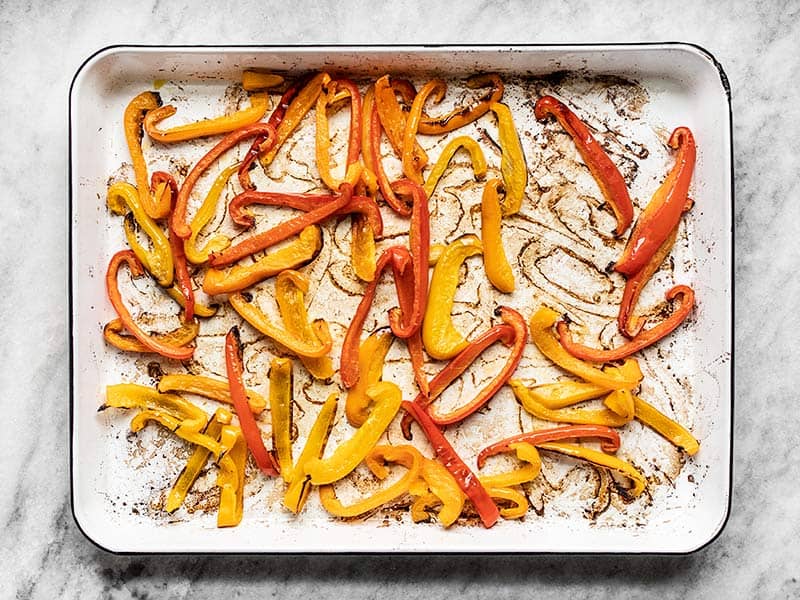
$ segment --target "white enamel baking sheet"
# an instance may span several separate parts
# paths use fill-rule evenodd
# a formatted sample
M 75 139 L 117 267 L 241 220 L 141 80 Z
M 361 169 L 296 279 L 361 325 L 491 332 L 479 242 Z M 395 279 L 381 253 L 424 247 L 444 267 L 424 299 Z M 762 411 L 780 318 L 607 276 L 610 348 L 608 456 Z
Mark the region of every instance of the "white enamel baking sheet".
M 70 95 L 72 370 L 72 496 L 75 519 L 88 538 L 110 551 L 131 552 L 691 552 L 712 540 L 725 524 L 730 500 L 732 409 L 732 177 L 729 100 L 724 72 L 707 52 L 687 44 L 493 47 L 113 47 L 95 54 L 78 70 Z M 556 93 L 586 119 L 621 166 L 637 206 L 642 208 L 673 161 L 664 143 L 674 126 L 689 125 L 698 142 L 698 161 L 691 192 L 697 204 L 685 219 L 672 258 L 643 296 L 642 307 L 656 308 L 670 285 L 682 282 L 695 288 L 698 304 L 693 316 L 666 341 L 642 354 L 644 397 L 691 429 L 702 444 L 699 454 L 688 460 L 653 432 L 633 422 L 624 429 L 622 454 L 648 476 L 648 492 L 634 503 L 623 503 L 605 472 L 562 458 L 545 457 L 543 476 L 525 489 L 533 507 L 522 521 L 502 521 L 488 531 L 467 517 L 447 531 L 435 522 L 413 525 L 402 504 L 347 523 L 330 518 L 312 497 L 306 512 L 295 518 L 280 507 L 282 484 L 249 477 L 243 522 L 231 530 L 215 528 L 213 471 L 202 477 L 185 508 L 169 516 L 160 507 L 187 454 L 186 447 L 153 425 L 133 437 L 127 430 L 131 414 L 109 410 L 97 414 L 106 385 L 128 380 L 152 386 L 146 365 L 154 359 L 120 354 L 103 343 L 101 326 L 114 316 L 102 280 L 111 254 L 124 247 L 119 217 L 110 216 L 104 204 L 109 180 L 132 179 L 120 121 L 125 105 L 137 93 L 157 86 L 164 101 L 177 104 L 183 120 L 214 115 L 247 102 L 237 85 L 243 69 L 255 67 L 293 74 L 323 69 L 364 79 L 388 72 L 406 75 L 419 84 L 435 73 L 453 83 L 446 103 L 466 95 L 457 82 L 476 72 L 497 71 L 503 76 L 528 163 L 530 180 L 522 213 L 503 227 L 520 289 L 504 298 L 471 274 L 480 270 L 480 259 L 469 259 L 466 279 L 456 298 L 455 323 L 467 334 L 487 328 L 496 303 L 512 305 L 527 319 L 541 302 L 565 312 L 595 333 L 614 319 L 623 279 L 603 272 L 624 243 L 608 239 L 614 220 L 602 207 L 600 193 L 568 139 L 554 123 L 536 123 L 531 108 L 539 94 Z M 344 219 L 325 227 L 325 249 L 305 270 L 312 278 L 309 313 L 329 320 L 337 346 L 358 298 L 345 293 L 362 289 L 346 268 L 349 221 Z M 480 190 L 463 163 L 444 179 L 431 201 L 434 243 L 478 231 Z M 482 412 L 447 434 L 473 468 L 475 452 L 488 442 L 542 424 L 523 413 L 506 387 Z M 253 171 L 261 190 L 276 182 L 294 191 L 316 190 L 312 125 L 308 125 L 292 148 L 278 156 L 269 181 Z M 223 375 L 220 334 L 237 320 L 230 313 L 203 327 L 196 360 L 189 365 L 161 363 L 164 371 Z M 297 453 L 322 399 L 338 385 L 312 384 L 295 360 Z M 275 348 L 245 327 L 245 338 L 252 343 L 247 382 L 266 395 L 266 365 Z M 530 382 L 550 382 L 559 375 L 530 344 L 516 376 Z M 493 373 L 491 362 L 503 353 L 497 349 L 442 401 L 455 403 Z M 495 174 L 498 166 L 494 121 L 487 116 L 464 131 L 480 140 Z M 410 400 L 412 387 L 400 344 L 394 345 L 385 378 L 398 382 Z M 168 323 L 175 315 L 148 304 L 146 288 L 126 286 L 137 310 Z M 168 160 L 177 151 L 144 144 L 150 167 L 181 171 Z M 385 213 L 388 244 L 402 242 L 405 224 Z M 421 136 L 421 142 L 434 160 L 446 139 Z M 209 147 L 202 143 L 183 147 L 184 160 L 195 160 Z M 274 312 L 268 282 L 258 287 L 265 310 Z M 340 417 L 329 446 L 350 434 Z M 401 442 L 394 426 L 386 441 Z M 342 150 L 343 135 L 334 138 L 334 150 Z M 392 302 L 388 283 L 380 301 Z M 221 212 L 215 226 L 230 228 Z M 341 132 L 344 114 L 331 121 Z M 607 342 L 615 332 L 610 328 L 601 334 Z M 367 329 L 378 326 L 377 313 Z

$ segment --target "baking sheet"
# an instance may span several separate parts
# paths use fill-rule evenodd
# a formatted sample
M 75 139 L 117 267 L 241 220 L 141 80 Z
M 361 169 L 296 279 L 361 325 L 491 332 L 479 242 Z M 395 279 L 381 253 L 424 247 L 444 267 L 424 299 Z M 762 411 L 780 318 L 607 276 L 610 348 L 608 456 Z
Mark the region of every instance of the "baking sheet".
M 569 551 L 676 552 L 693 550 L 710 540 L 723 525 L 729 499 L 731 264 L 729 111 L 719 72 L 704 52 L 683 44 L 659 46 L 491 48 L 279 48 L 113 48 L 94 56 L 78 73 L 71 93 L 73 369 L 73 503 L 77 521 L 92 540 L 115 551 Z M 672 162 L 663 142 L 677 124 L 691 127 L 699 143 L 698 163 L 692 190 L 697 205 L 685 220 L 672 259 L 643 294 L 640 306 L 657 311 L 664 291 L 677 282 L 693 286 L 699 302 L 691 321 L 663 343 L 643 353 L 644 397 L 691 429 L 701 442 L 701 453 L 687 461 L 659 436 L 633 422 L 624 430 L 621 454 L 648 476 L 650 492 L 631 504 L 622 502 L 606 472 L 562 458 L 546 457 L 542 476 L 525 489 L 533 508 L 523 521 L 502 522 L 487 532 L 468 517 L 446 532 L 436 523 L 413 525 L 402 502 L 361 519 L 342 522 L 329 518 L 314 500 L 297 519 L 279 508 L 283 486 L 250 474 L 243 523 L 235 529 L 216 530 L 214 472 L 200 479 L 185 508 L 170 516 L 160 509 L 189 449 L 153 426 L 132 437 L 127 429 L 131 415 L 117 410 L 96 414 L 105 385 L 127 380 L 152 385 L 152 357 L 126 357 L 104 345 L 100 331 L 113 312 L 105 299 L 102 276 L 111 253 L 124 246 L 119 218 L 108 215 L 103 198 L 109 180 L 132 178 L 121 128 L 123 106 L 138 92 L 158 86 L 164 101 L 177 104 L 181 120 L 211 116 L 247 103 L 236 84 L 243 68 L 257 67 L 296 72 L 322 68 L 368 78 L 384 72 L 389 63 L 393 74 L 406 74 L 419 83 L 432 74 L 447 76 L 450 88 L 445 104 L 464 100 L 460 79 L 478 71 L 499 70 L 507 84 L 504 100 L 513 110 L 531 175 L 521 215 L 504 222 L 504 241 L 520 286 L 512 296 L 497 294 L 478 273 L 481 259 L 470 259 L 456 298 L 454 322 L 466 335 L 487 329 L 498 302 L 517 308 L 527 319 L 541 302 L 565 312 L 607 341 L 612 335 L 623 279 L 604 273 L 622 247 L 608 235 L 615 223 L 568 136 L 556 126 L 536 123 L 531 108 L 539 94 L 552 93 L 565 100 L 598 132 L 628 181 L 635 204 L 643 206 Z M 305 271 L 311 276 L 309 315 L 328 319 L 335 339 L 334 358 L 363 287 L 349 271 L 349 218 L 327 225 L 323 252 Z M 431 200 L 433 243 L 478 231 L 481 183 L 474 182 L 462 157 L 445 177 Z M 505 388 L 485 410 L 447 434 L 468 462 L 488 442 L 536 425 Z M 320 190 L 313 158 L 313 126 L 307 123 L 287 144 L 265 176 L 253 172 L 259 189 Z M 162 371 L 223 375 L 222 334 L 239 319 L 231 311 L 203 324 L 195 360 L 186 366 L 160 361 Z M 297 452 L 320 404 L 338 385 L 313 383 L 295 361 Z M 268 360 L 281 350 L 245 327 L 247 383 L 265 394 Z M 150 168 L 177 171 L 202 155 L 210 143 L 190 143 L 175 149 L 145 146 Z M 441 399 L 445 409 L 493 375 L 504 352 L 496 347 Z M 159 327 L 177 319 L 169 303 L 152 303 L 150 291 L 137 280 L 126 291 L 126 298 Z M 516 376 L 530 382 L 551 382 L 560 375 L 530 344 Z M 495 122 L 486 117 L 462 131 L 481 141 L 492 173 L 499 165 Z M 399 383 L 408 396 L 413 387 L 401 343 L 394 343 L 384 378 Z M 382 285 L 365 331 L 374 330 L 393 301 L 390 285 Z M 385 213 L 385 246 L 403 242 L 406 223 Z M 275 315 L 271 280 L 257 286 L 257 301 L 268 314 Z M 337 488 L 341 496 L 365 493 L 369 478 L 361 474 Z M 343 151 L 345 111 L 331 117 L 335 153 Z M 433 162 L 448 137 L 419 137 Z M 274 209 L 258 210 L 260 229 L 284 217 Z M 351 433 L 340 418 L 328 448 Z M 211 226 L 239 235 L 221 212 Z M 395 426 L 387 435 L 389 443 L 401 442 Z M 390 173 L 399 174 L 399 164 L 386 157 Z M 197 187 L 204 192 L 216 170 Z M 184 164 L 169 160 L 179 153 Z M 442 366 L 431 362 L 429 374 Z

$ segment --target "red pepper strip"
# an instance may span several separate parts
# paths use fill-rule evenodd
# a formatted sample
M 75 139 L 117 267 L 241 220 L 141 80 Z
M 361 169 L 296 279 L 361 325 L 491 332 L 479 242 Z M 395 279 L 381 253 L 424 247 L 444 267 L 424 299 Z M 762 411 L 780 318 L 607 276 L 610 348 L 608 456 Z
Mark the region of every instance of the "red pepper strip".
M 513 347 L 502 370 L 482 389 L 474 399 L 465 405 L 445 415 L 438 415 L 429 413 L 433 422 L 440 426 L 452 424 L 459 422 L 479 409 L 491 399 L 502 387 L 515 371 L 522 357 L 523 351 L 527 342 L 528 334 L 527 325 L 523 317 L 516 311 L 508 307 L 500 306 L 495 312 L 505 323 L 513 328 L 514 334 Z
M 432 94 L 434 103 L 440 103 L 446 92 L 447 87 L 444 81 L 434 79 L 424 85 L 414 99 L 410 112 L 407 116 L 402 141 L 402 163 L 404 175 L 416 183 L 423 184 L 422 172 L 427 160 L 413 152 L 417 143 L 416 136 L 425 102 Z
M 191 234 L 191 229 L 186 219 L 187 208 L 190 195 L 194 186 L 201 176 L 215 160 L 231 148 L 240 142 L 255 136 L 266 135 L 268 139 L 274 140 L 276 135 L 274 127 L 268 123 L 257 123 L 237 130 L 227 135 L 219 142 L 204 156 L 198 162 L 189 173 L 180 189 L 173 211 L 170 222 L 171 227 L 181 239 L 188 239 Z
M 238 327 L 234 326 L 228 332 L 225 339 L 225 361 L 231 397 L 235 412 L 239 420 L 242 433 L 259 469 L 266 475 L 272 477 L 280 475 L 278 463 L 273 454 L 267 451 L 264 445 L 260 430 L 249 407 L 247 395 L 242 376 L 243 371 L 242 352 Z
M 342 88 L 346 89 L 351 99 L 350 129 L 349 131 L 347 161 L 346 162 L 346 169 L 358 161 L 361 154 L 362 98 L 359 90 L 355 83 L 348 79 L 339 79 L 334 82 L 337 89 Z
M 194 351 L 194 347 L 175 346 L 160 341 L 144 332 L 136 323 L 124 304 L 118 287 L 117 278 L 119 269 L 123 263 L 127 264 L 131 272 L 132 277 L 138 277 L 144 274 L 143 266 L 132 251 L 124 250 L 116 253 L 112 258 L 107 269 L 106 280 L 107 293 L 114 309 L 125 327 L 134 337 L 151 350 L 165 357 L 180 360 L 186 360 L 192 357 Z
M 580 154 L 600 188 L 604 197 L 614 212 L 617 222 L 615 232 L 617 236 L 621 236 L 633 220 L 633 208 L 626 184 L 618 169 L 602 147 L 592 135 L 586 126 L 568 107 L 552 96 L 544 96 L 537 101 L 534 110 L 535 117 L 539 120 L 543 120 L 549 115 L 553 115 L 572 138 Z
M 430 382 L 430 392 L 427 398 L 421 395 L 417 396 L 414 402 L 425 408 L 434 400 L 475 361 L 474 360 L 490 346 L 496 342 L 501 341 L 508 346 L 512 345 L 516 338 L 516 333 L 513 327 L 504 323 L 494 326 L 473 341 L 447 364 Z M 401 426 L 404 437 L 408 440 L 412 438 L 410 427 L 412 418 L 407 415 L 401 420 Z M 489 391 L 493 387 L 494 381 L 488 384 L 475 399 L 483 398 L 485 392 Z
M 670 301 L 677 296 L 680 296 L 680 307 L 673 312 L 666 320 L 651 328 L 641 332 L 632 339 L 615 349 L 606 350 L 589 347 L 573 341 L 566 321 L 560 321 L 557 325 L 560 342 L 564 349 L 573 356 L 582 360 L 597 363 L 604 363 L 623 359 L 640 350 L 649 346 L 669 334 L 681 324 L 691 311 L 694 305 L 694 292 L 689 286 L 679 285 L 670 289 L 666 294 L 666 299 Z
M 234 197 L 228 205 L 228 212 L 234 222 L 245 227 L 251 227 L 256 223 L 253 215 L 243 209 L 253 204 L 276 206 L 284 206 L 308 212 L 324 206 L 328 203 L 336 200 L 336 196 L 331 194 L 291 194 L 276 192 L 245 191 Z M 366 216 L 375 235 L 382 236 L 383 223 L 379 208 L 374 200 L 367 196 L 353 196 L 348 204 L 343 207 L 336 215 L 359 213 Z
M 428 292 L 429 258 L 430 246 L 430 222 L 427 196 L 421 186 L 407 179 L 401 179 L 392 184 L 393 190 L 402 195 L 411 196 L 413 205 L 409 235 L 409 246 L 413 260 L 412 264 L 414 277 L 413 303 L 411 312 L 405 311 L 395 311 L 390 314 L 390 325 L 395 336 L 405 339 L 409 338 L 420 329 L 426 308 Z
M 411 215 L 412 211 L 412 207 L 408 204 L 397 197 L 391 185 L 382 163 L 380 152 L 380 147 L 381 137 L 383 130 L 376 103 L 373 103 L 373 107 L 370 126 L 370 142 L 368 150 L 373 164 L 378 183 L 379 188 L 384 199 L 391 208 L 400 215 L 406 217 Z
M 210 256 L 209 264 L 214 267 L 224 266 L 235 262 L 245 257 L 270 247 L 298 233 L 307 227 L 318 223 L 337 213 L 349 203 L 352 197 L 353 187 L 347 183 L 343 183 L 338 196 L 332 201 L 322 205 L 315 209 L 286 221 L 266 231 L 248 238 L 242 242 Z
M 447 114 L 430 117 L 423 112 L 418 129 L 419 133 L 427 135 L 439 135 L 453 131 L 476 120 L 488 112 L 490 105 L 501 100 L 504 92 L 504 85 L 498 74 L 490 73 L 472 76 L 466 82 L 467 87 L 474 89 L 491 84 L 491 88 L 478 98 L 472 106 L 457 107 Z
M 535 445 L 543 443 L 568 439 L 589 437 L 601 439 L 601 447 L 604 452 L 613 453 L 619 449 L 620 443 L 620 436 L 615 430 L 605 426 L 597 425 L 570 425 L 523 433 L 507 438 L 492 444 L 481 451 L 477 458 L 478 469 L 482 469 L 488 457 L 509 451 L 509 445 L 523 442 Z
M 630 277 L 641 270 L 662 245 L 676 227 L 688 203 L 688 191 L 696 160 L 696 147 L 694 137 L 687 127 L 678 127 L 673 131 L 668 143 L 671 148 L 679 150 L 675 164 L 639 217 L 621 257 L 613 269 Z
M 486 528 L 492 527 L 499 518 L 499 510 L 480 481 L 456 452 L 423 407 L 415 403 L 404 401 L 401 405 L 407 412 L 422 428 L 431 444 L 438 460 L 453 476 L 461 489 L 468 497 L 474 506 Z
M 428 378 L 424 370 L 424 360 L 422 336 L 421 328 L 405 340 L 409 353 L 415 380 L 422 395 L 427 398 L 430 393 Z M 389 313 L 391 320 L 391 315 L 398 312 L 408 314 L 413 311 L 414 289 L 413 270 L 407 269 L 401 273 L 397 268 L 393 268 L 396 291 L 398 296 L 399 308 L 392 308 Z

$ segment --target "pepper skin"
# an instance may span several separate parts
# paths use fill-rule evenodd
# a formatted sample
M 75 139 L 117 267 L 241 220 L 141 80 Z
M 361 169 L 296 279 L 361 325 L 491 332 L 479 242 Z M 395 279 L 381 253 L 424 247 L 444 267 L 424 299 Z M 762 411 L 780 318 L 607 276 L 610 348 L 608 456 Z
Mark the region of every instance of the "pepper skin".
M 506 256 L 502 241 L 502 212 L 499 200 L 498 189 L 502 184 L 499 179 L 493 179 L 487 182 L 482 195 L 481 208 L 481 240 L 483 247 L 484 268 L 488 279 L 497 290 L 507 294 L 515 290 L 515 282 L 513 272 Z
M 506 192 L 502 208 L 504 216 L 511 216 L 518 213 L 523 202 L 528 179 L 528 175 L 526 161 L 510 109 L 504 103 L 494 103 L 489 107 L 498 119 L 498 133 L 500 146 L 502 151 L 501 160 L 501 171 Z
M 426 135 L 439 135 L 453 131 L 475 121 L 489 111 L 491 104 L 501 101 L 504 91 L 504 85 L 499 75 L 495 73 L 474 75 L 465 81 L 468 88 L 474 89 L 491 85 L 491 87 L 478 98 L 472 106 L 457 107 L 448 113 L 440 116 L 429 116 L 423 112 L 419 125 L 419 133 Z

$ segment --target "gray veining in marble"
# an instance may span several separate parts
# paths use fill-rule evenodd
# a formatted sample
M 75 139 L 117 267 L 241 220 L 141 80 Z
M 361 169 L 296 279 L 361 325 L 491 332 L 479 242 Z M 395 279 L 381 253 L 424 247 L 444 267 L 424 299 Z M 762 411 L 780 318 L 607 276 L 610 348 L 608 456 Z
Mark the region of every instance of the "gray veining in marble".
M 605 12 L 589 1 L 493 2 L 416 2 L 397 0 L 377 10 L 371 2 L 297 2 L 253 1 L 208 13 L 192 2 L 128 1 L 17 2 L 0 0 L 0 105 L 4 142 L 0 150 L 2 202 L 0 272 L 4 288 L 0 298 L 0 380 L 3 433 L 0 437 L 0 481 L 5 483 L 0 505 L 0 598 L 121 598 L 308 597 L 433 598 L 458 594 L 477 597 L 600 598 L 614 596 L 677 598 L 800 598 L 800 477 L 797 378 L 800 289 L 795 266 L 799 261 L 800 185 L 797 175 L 797 141 L 800 137 L 800 104 L 796 99 L 800 74 L 800 2 L 624 2 Z M 70 512 L 68 489 L 68 357 L 66 260 L 67 98 L 71 76 L 86 57 L 103 46 L 122 42 L 155 44 L 232 43 L 618 42 L 688 40 L 708 48 L 724 64 L 733 90 L 735 155 L 736 331 L 735 489 L 732 516 L 722 536 L 709 547 L 689 557 L 221 557 L 118 557 L 96 549 L 76 528 Z

